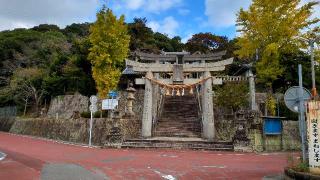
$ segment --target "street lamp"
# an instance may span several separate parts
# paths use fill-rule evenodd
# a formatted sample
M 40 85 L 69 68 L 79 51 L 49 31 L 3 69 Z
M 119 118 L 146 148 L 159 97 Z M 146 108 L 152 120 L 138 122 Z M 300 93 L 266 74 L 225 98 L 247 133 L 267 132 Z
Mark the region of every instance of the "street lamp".
M 319 40 L 320 42 L 320 36 L 317 36 L 313 39 L 308 39 L 300 37 L 298 37 L 298 38 L 303 40 L 307 42 L 309 46 L 310 50 L 310 54 L 311 58 L 310 56 L 311 63 L 312 79 L 312 96 L 315 97 L 317 96 L 317 92 L 316 87 L 315 78 L 314 61 L 314 43 L 318 42 Z

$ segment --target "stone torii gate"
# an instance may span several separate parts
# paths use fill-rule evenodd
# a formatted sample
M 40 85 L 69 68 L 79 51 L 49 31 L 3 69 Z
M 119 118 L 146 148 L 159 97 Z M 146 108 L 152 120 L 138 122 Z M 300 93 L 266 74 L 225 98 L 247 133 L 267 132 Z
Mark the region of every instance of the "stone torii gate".
M 145 74 L 145 78 L 138 78 L 135 80 L 136 84 L 145 85 L 144 105 L 142 121 L 142 137 L 147 138 L 152 136 L 153 118 L 153 114 L 156 98 L 155 94 L 159 94 L 159 85 L 153 85 L 155 81 L 165 85 L 187 85 L 202 82 L 203 87 L 201 92 L 202 94 L 202 128 L 203 126 L 202 133 L 203 138 L 210 140 L 214 140 L 214 120 L 213 105 L 212 84 L 222 84 L 222 77 L 212 77 L 210 72 L 225 71 L 225 66 L 231 64 L 234 58 L 218 61 L 225 53 L 225 51 L 213 54 L 191 54 L 187 52 L 165 52 L 159 55 L 135 52 L 135 60 L 126 60 L 126 68 L 134 72 Z M 172 75 L 170 78 L 161 78 L 160 73 L 166 73 Z M 195 73 L 198 77 L 186 77 L 186 74 L 193 74 Z M 200 77 L 198 76 L 200 72 Z

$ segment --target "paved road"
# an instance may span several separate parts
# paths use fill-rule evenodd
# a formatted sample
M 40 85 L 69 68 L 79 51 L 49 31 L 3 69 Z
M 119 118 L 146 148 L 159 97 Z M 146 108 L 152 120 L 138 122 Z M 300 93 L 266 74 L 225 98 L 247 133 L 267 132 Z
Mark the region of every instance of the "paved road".
M 261 154 L 249 153 L 223 152 L 180 150 L 170 150 L 114 149 L 107 149 L 91 148 L 72 145 L 68 145 L 47 140 L 43 140 L 30 137 L 14 135 L 0 132 L 0 151 L 7 154 L 6 158 L 0 161 L 0 179 L 18 180 L 41 179 L 46 180 L 71 179 L 167 179 L 171 180 L 176 179 L 260 179 L 263 177 L 276 175 L 282 173 L 284 167 L 287 163 L 288 153 L 265 153 Z

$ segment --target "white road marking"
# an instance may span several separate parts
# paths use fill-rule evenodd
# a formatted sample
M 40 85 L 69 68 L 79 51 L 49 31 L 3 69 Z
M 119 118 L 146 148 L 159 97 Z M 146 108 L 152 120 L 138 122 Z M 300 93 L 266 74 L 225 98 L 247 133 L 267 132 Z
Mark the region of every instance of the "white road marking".
M 222 165 L 212 165 L 210 166 L 203 166 L 201 167 L 208 168 L 226 168 L 226 166 Z
M 0 161 L 4 160 L 6 158 L 6 154 L 1 152 L 0 153 Z
M 176 178 L 175 177 L 171 175 L 167 175 L 163 173 L 160 172 L 160 171 L 150 168 L 152 167 L 147 167 L 147 168 L 152 170 L 153 171 L 157 174 L 158 174 L 163 178 L 167 180 L 176 180 Z
M 179 157 L 175 155 L 171 155 L 163 154 L 160 156 L 165 157 L 169 157 L 174 158 Z

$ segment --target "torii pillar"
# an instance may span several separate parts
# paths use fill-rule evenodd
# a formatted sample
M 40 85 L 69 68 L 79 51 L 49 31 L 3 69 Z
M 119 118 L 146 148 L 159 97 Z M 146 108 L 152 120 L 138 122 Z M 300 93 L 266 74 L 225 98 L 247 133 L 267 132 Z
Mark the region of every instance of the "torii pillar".
M 144 101 L 144 105 L 142 121 L 142 137 L 146 138 L 151 137 L 152 133 L 152 103 L 153 99 L 152 94 L 152 84 L 150 80 L 148 78 L 153 78 L 153 75 L 151 71 L 148 71 L 146 75 L 147 78 L 145 79 L 145 90 Z
M 203 120 L 202 118 L 203 136 L 204 138 L 210 140 L 208 141 L 213 141 L 215 133 L 214 122 L 213 104 L 212 85 L 212 79 L 208 77 L 211 77 L 211 75 L 209 71 L 205 71 L 207 72 L 204 72 L 204 77 L 205 79 L 208 78 L 204 83 L 202 100 L 203 104 Z

